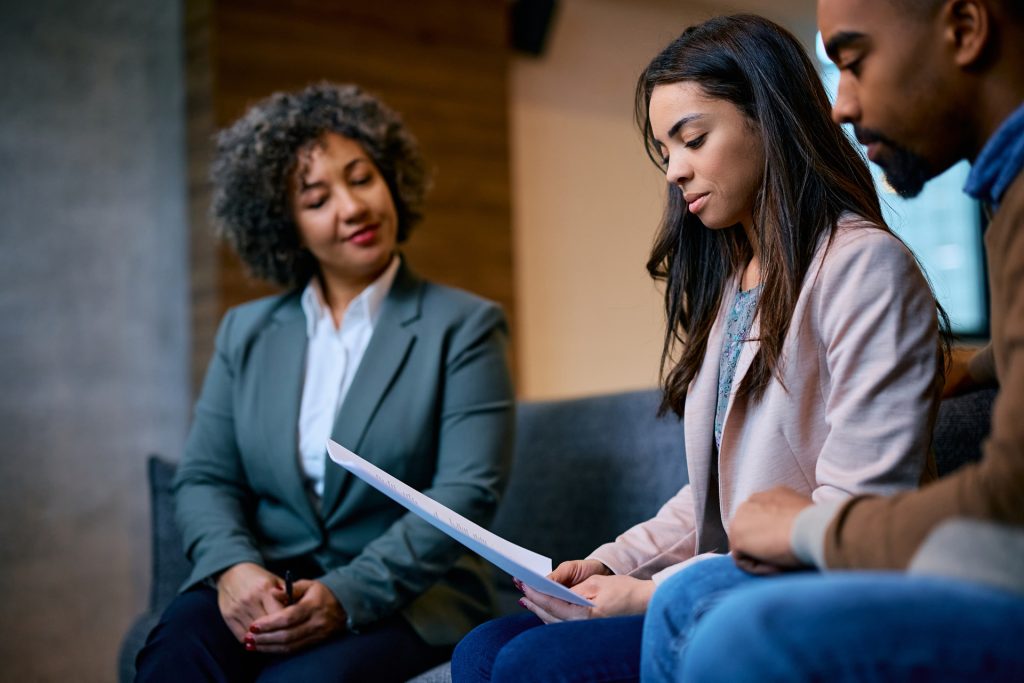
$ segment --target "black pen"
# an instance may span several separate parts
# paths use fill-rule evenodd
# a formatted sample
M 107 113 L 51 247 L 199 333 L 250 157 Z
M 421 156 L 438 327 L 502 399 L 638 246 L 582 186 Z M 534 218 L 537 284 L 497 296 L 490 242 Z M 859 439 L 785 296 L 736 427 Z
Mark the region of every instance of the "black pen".
M 284 579 L 285 581 L 285 589 L 287 600 L 288 605 L 292 604 L 293 600 L 293 582 L 292 575 L 290 570 L 286 570 Z

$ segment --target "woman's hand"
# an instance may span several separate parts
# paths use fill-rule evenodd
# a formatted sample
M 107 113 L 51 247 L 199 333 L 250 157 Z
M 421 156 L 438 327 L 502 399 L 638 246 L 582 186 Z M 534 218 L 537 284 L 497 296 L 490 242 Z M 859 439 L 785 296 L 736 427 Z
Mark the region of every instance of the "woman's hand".
M 217 580 L 218 605 L 225 622 L 239 642 L 243 642 L 251 624 L 261 617 L 282 610 L 286 603 L 275 596 L 274 591 L 280 589 L 282 584 L 281 579 L 257 564 L 245 562 L 237 564 L 223 572 Z
M 246 635 L 246 649 L 263 653 L 283 654 L 293 652 L 323 640 L 345 628 L 347 615 L 331 591 L 319 581 L 301 580 L 294 583 L 293 590 L 294 603 L 272 614 L 268 614 L 254 621 L 249 628 L 250 633 Z M 279 588 L 274 591 L 275 598 L 287 602 L 287 597 L 283 589 Z
M 548 577 L 554 581 L 568 587 L 573 587 L 591 576 L 598 575 L 610 575 L 611 571 L 600 561 L 591 559 L 571 560 L 560 563 Z
M 594 603 L 593 607 L 575 605 L 554 597 L 548 596 L 519 583 L 525 598 L 519 601 L 521 605 L 535 614 L 547 624 L 563 621 L 641 614 L 645 611 L 655 588 L 653 581 L 636 579 L 626 576 L 592 575 L 573 587 L 573 591 Z

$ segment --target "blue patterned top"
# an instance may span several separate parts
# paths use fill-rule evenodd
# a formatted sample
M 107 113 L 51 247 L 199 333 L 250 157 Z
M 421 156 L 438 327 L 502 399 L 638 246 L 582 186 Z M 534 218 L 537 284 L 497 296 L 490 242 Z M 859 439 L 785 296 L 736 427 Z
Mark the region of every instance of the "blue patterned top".
M 718 394 L 714 428 L 716 448 L 720 449 L 724 420 L 742 344 L 747 338 L 753 322 L 756 307 L 761 289 L 759 285 L 745 291 L 737 290 L 733 304 L 727 317 L 725 336 L 721 352 L 718 387 Z

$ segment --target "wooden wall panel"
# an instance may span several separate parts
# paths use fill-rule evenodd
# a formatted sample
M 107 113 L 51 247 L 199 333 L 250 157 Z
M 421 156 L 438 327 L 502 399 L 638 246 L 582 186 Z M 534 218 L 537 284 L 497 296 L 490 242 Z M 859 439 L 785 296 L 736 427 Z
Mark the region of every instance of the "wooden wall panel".
M 320 80 L 358 83 L 402 113 L 435 171 L 433 191 L 428 196 L 424 220 L 403 248 L 415 270 L 430 279 L 471 290 L 501 303 L 514 324 L 512 253 L 509 178 L 507 4 L 500 0 L 383 0 L 374 3 L 246 0 L 203 0 L 210 4 L 211 107 L 216 128 L 232 123 L 251 103 L 277 90 L 292 90 Z M 228 307 L 273 290 L 248 278 L 232 253 L 221 246 L 217 265 L 216 317 Z M 197 360 L 205 365 L 211 348 L 196 348 Z M 209 343 L 197 334 L 196 343 Z
M 208 175 L 212 152 L 211 138 L 214 132 L 212 93 L 212 69 L 210 47 L 212 0 L 188 0 L 184 3 L 187 151 L 189 236 L 191 320 L 191 389 L 193 394 L 198 394 L 208 360 L 212 352 L 217 324 L 224 310 L 220 291 L 219 264 L 223 258 L 208 220 L 210 197 Z

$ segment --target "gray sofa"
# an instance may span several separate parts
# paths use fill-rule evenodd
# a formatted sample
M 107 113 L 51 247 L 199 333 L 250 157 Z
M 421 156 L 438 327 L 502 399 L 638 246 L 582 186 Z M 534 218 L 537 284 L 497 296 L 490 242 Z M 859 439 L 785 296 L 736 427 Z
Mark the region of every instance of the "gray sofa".
M 646 518 L 687 481 L 681 424 L 672 417 L 655 418 L 659 397 L 657 391 L 642 391 L 568 400 L 519 403 L 517 415 L 517 434 L 514 464 L 508 488 L 492 528 L 498 534 L 558 561 L 582 556 L 631 525 Z M 174 521 L 170 485 L 175 465 L 152 455 L 148 465 L 152 512 L 152 582 L 148 606 L 123 639 L 119 660 L 120 681 L 127 682 L 134 678 L 134 657 L 149 632 L 188 574 L 189 568 Z M 987 390 L 943 402 L 935 432 L 936 459 L 941 475 L 980 457 L 980 442 L 987 434 L 994 391 Z M 502 614 L 520 610 L 510 577 L 495 569 L 494 580 Z M 415 683 L 437 683 L 451 681 L 446 663 L 414 679 Z

